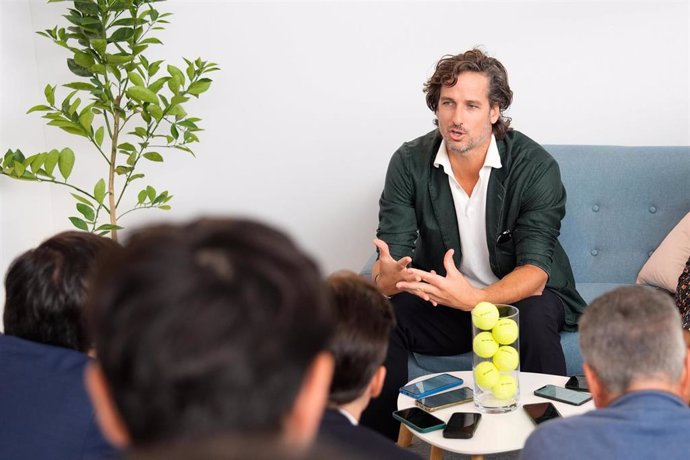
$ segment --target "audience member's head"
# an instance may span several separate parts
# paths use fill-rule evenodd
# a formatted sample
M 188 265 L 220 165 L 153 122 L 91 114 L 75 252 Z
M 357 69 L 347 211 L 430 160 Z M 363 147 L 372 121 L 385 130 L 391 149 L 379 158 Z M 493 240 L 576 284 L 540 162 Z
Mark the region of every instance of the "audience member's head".
M 5 333 L 31 341 L 88 352 L 92 345 L 85 323 L 84 306 L 90 278 L 96 270 L 98 260 L 108 252 L 116 249 L 118 245 L 110 239 L 86 232 L 68 231 L 53 236 L 34 249 L 29 250 L 15 259 L 9 267 L 5 280 L 6 297 L 3 320 Z
M 617 397 L 627 392 L 643 389 L 662 389 L 684 397 L 687 393 L 689 364 L 688 351 L 683 337 L 680 315 L 672 299 L 666 294 L 652 288 L 640 286 L 630 286 L 619 288 L 596 299 L 586 310 L 580 320 L 580 341 L 586 375 L 597 406 L 604 407 Z
M 368 403 L 370 398 L 378 396 L 381 390 L 385 376 L 385 369 L 383 365 L 386 356 L 389 335 L 394 323 L 394 314 L 389 301 L 367 280 L 351 272 L 339 272 L 327 278 L 335 307 L 336 317 L 336 326 L 335 333 L 330 342 L 329 348 L 335 358 L 335 368 L 330 390 L 329 403 L 335 406 L 341 406 L 363 398 L 363 410 Z M 352 414 L 358 419 L 360 414 Z
M 134 234 L 119 255 L 98 275 L 89 307 L 99 363 L 87 370 L 87 382 L 105 432 L 117 445 L 149 446 L 174 441 L 199 439 L 224 433 L 265 434 L 300 446 L 312 441 L 326 400 L 332 369 L 332 357 L 324 350 L 332 332 L 332 311 L 325 285 L 315 264 L 284 233 L 248 220 L 203 219 L 187 224 L 153 226 Z

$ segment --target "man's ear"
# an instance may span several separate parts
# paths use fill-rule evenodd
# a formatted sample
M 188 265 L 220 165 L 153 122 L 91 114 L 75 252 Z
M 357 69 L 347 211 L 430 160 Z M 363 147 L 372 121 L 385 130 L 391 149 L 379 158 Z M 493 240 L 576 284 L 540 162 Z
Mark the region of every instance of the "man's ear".
M 90 362 L 85 369 L 85 384 L 95 411 L 97 419 L 103 434 L 110 443 L 121 449 L 129 446 L 130 442 L 129 434 L 113 402 L 107 382 L 99 365 L 95 362 Z
M 682 399 L 687 403 L 690 403 L 690 349 L 686 349 L 686 353 L 684 361 L 684 368 L 681 377 L 679 385 Z
M 602 384 L 594 370 L 586 363 L 583 364 L 583 369 L 586 380 L 595 405 L 597 408 L 606 407 L 609 402 L 609 397 L 608 392 Z
M 327 402 L 334 366 L 334 360 L 332 354 L 324 351 L 319 353 L 308 368 L 296 397 L 291 411 L 284 421 L 284 438 L 287 443 L 300 448 L 308 447 L 315 437 Z
M 375 373 L 370 383 L 369 388 L 369 394 L 372 399 L 377 397 L 381 394 L 383 387 L 387 370 L 384 366 L 380 366 Z
M 491 106 L 490 111 L 490 120 L 492 125 L 496 123 L 500 115 L 500 108 L 498 104 L 496 103 Z

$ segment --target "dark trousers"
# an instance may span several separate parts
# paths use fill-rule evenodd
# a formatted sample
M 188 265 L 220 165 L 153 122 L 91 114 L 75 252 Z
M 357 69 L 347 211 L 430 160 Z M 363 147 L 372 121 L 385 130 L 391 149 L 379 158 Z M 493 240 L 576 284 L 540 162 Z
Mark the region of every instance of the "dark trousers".
M 377 431 L 393 440 L 397 440 L 399 424 L 390 414 L 396 409 L 399 389 L 408 381 L 407 366 L 409 352 L 440 356 L 460 354 L 471 351 L 471 313 L 443 306 L 436 307 L 414 295 L 402 292 L 392 298 L 397 324 L 390 336 L 388 352 L 385 363 L 387 373 L 382 394 L 372 401 L 363 414 L 361 423 Z M 520 367 L 521 371 L 562 375 L 566 374 L 565 358 L 560 343 L 560 332 L 564 325 L 564 308 L 562 300 L 546 288 L 541 296 L 535 296 L 513 303 L 520 311 Z

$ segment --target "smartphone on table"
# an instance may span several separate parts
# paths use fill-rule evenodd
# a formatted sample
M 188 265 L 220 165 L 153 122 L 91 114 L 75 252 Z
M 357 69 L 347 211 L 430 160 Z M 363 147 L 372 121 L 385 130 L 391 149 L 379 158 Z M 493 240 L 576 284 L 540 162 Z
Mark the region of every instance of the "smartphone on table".
M 472 438 L 481 419 L 481 414 L 477 413 L 461 412 L 457 412 L 452 414 L 452 415 L 445 427 L 443 433 L 443 438 L 460 439 L 467 439 Z
M 454 376 L 450 374 L 444 373 L 404 386 L 399 390 L 401 393 L 416 399 L 422 398 L 434 394 L 439 393 L 445 390 L 459 386 L 464 383 L 463 379 Z
M 404 409 L 396 411 L 392 414 L 395 419 L 408 426 L 414 430 L 423 433 L 443 429 L 446 425 L 443 421 L 431 414 L 417 407 L 411 407 L 413 408 Z
M 584 375 L 575 375 L 571 377 L 566 383 L 565 388 L 571 389 L 577 391 L 582 391 L 589 392 L 588 384 Z
M 568 389 L 548 384 L 534 391 L 534 394 L 541 397 L 569 404 L 579 406 L 592 399 L 592 397 L 590 393 Z
M 561 415 L 555 406 L 549 402 L 540 403 L 524 404 L 523 408 L 532 421 L 537 425 L 549 420 L 560 417 Z
M 473 390 L 468 387 L 463 387 L 457 389 L 418 399 L 415 402 L 416 405 L 426 411 L 430 412 L 473 400 Z

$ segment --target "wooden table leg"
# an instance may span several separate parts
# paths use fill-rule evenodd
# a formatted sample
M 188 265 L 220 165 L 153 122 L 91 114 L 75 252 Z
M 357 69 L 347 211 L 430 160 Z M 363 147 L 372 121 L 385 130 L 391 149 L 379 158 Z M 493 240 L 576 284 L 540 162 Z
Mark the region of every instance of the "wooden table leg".
M 432 445 L 431 447 L 430 454 L 430 460 L 442 460 L 444 451 L 440 448 Z
M 404 424 L 400 424 L 400 427 L 398 441 L 397 443 L 399 447 L 405 448 L 409 447 L 412 441 L 413 434 Z

